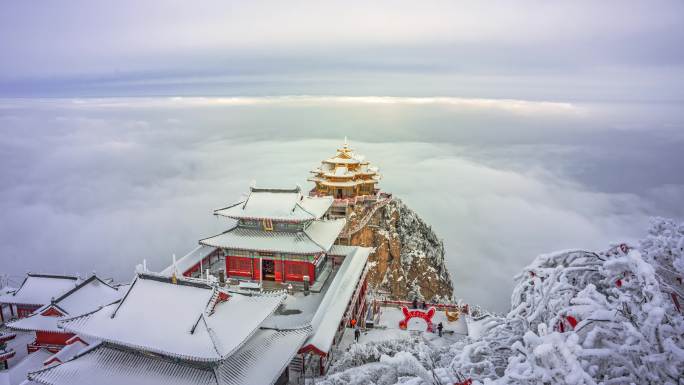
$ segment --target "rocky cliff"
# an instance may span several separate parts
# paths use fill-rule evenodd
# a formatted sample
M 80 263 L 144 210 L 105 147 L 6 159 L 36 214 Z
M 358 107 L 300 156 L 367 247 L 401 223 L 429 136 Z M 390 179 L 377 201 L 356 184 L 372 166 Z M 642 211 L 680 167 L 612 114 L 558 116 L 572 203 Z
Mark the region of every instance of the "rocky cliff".
M 370 257 L 371 269 L 369 275 L 369 285 L 377 291 L 388 293 L 390 299 L 409 300 L 415 297 L 429 301 L 447 301 L 453 298 L 452 280 L 445 264 L 443 243 L 428 225 L 412 210 L 397 198 L 376 210 L 366 225 L 352 236 L 350 241 L 352 245 L 375 247 L 376 251 Z M 358 207 L 349 217 L 349 228 L 355 228 L 370 212 L 369 208 Z

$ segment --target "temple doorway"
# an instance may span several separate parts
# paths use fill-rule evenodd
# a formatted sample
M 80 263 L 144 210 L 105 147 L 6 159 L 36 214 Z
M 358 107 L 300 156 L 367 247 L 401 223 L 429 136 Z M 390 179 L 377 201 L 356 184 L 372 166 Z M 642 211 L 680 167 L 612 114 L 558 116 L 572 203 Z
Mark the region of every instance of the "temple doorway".
M 264 280 L 275 280 L 275 264 L 273 260 L 263 259 L 262 260 L 262 276 Z

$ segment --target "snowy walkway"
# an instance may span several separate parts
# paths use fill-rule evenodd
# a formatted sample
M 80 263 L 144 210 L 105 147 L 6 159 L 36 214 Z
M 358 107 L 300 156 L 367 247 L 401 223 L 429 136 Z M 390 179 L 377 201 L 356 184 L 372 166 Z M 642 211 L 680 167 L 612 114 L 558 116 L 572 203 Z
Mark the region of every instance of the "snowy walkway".
M 449 345 L 466 336 L 468 332 L 466 322 L 462 316 L 459 320 L 450 323 L 443 311 L 437 311 L 433 317 L 433 322 L 435 325 L 442 321 L 444 328 L 444 336 L 441 338 L 435 333 L 426 332 L 427 324 L 422 320 L 414 318 L 409 322 L 409 330 L 403 330 L 399 328 L 399 322 L 405 318 L 400 308 L 391 307 L 382 307 L 378 327 L 367 329 L 363 331 L 359 340 L 360 344 L 393 340 L 400 339 L 421 339 L 427 344 L 436 348 Z M 352 328 L 347 328 L 338 346 L 341 351 L 347 351 L 354 342 L 354 332 Z
M 464 336 L 468 334 L 468 329 L 464 317 L 460 317 L 457 321 L 449 322 L 444 311 L 436 311 L 432 321 L 435 326 L 442 321 L 445 332 L 451 332 Z M 399 322 L 405 318 L 401 310 L 402 309 L 391 307 L 381 307 L 379 326 L 383 326 L 389 328 L 399 329 Z M 409 323 L 409 329 L 424 331 L 427 326 L 425 322 L 419 319 L 414 318 Z

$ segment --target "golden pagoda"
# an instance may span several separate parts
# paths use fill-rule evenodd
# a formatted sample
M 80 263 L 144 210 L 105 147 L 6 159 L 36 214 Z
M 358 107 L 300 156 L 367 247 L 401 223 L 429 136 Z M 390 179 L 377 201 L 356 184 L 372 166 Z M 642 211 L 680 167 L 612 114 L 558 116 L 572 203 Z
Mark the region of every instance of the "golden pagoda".
M 333 196 L 337 202 L 343 201 L 353 204 L 359 201 L 376 201 L 379 190 L 376 186 L 381 177 L 378 168 L 370 165 L 363 156 L 355 154 L 345 138 L 343 146 L 338 148 L 335 156 L 322 161 L 319 167 L 310 172 L 314 175 L 307 180 L 315 183 L 315 187 L 311 190 L 310 195 L 315 196 Z

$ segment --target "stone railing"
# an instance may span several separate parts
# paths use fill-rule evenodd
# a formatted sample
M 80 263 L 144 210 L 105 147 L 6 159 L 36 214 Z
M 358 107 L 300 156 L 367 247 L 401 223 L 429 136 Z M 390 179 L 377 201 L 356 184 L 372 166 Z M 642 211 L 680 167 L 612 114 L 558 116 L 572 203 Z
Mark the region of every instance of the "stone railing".
M 468 314 L 469 310 L 468 304 L 460 305 L 456 304 L 427 303 L 426 302 L 425 308 L 433 307 L 439 310 L 459 311 L 465 314 Z M 404 307 L 404 306 L 410 309 L 413 308 L 413 302 L 411 301 L 387 300 L 383 299 L 375 299 L 374 303 L 380 306 Z M 418 309 L 422 307 L 422 302 L 418 301 L 417 305 Z

